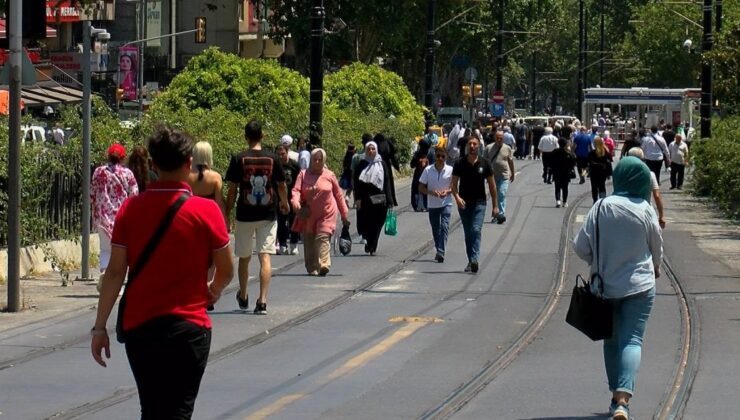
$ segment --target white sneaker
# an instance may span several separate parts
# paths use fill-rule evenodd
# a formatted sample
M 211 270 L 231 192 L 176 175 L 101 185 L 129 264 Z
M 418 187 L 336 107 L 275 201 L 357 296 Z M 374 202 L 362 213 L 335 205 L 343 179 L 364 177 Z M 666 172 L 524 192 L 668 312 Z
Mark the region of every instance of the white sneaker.
M 560 208 L 562 204 L 563 203 L 559 200 L 557 200 L 556 203 L 556 208 Z
M 568 203 L 566 202 L 564 202 L 563 205 L 564 208 L 567 208 L 568 207 Z
M 296 245 L 290 245 L 290 255 L 298 255 L 299 253 L 298 246 Z
M 277 253 L 279 255 L 289 255 L 288 250 L 288 248 L 284 246 L 282 246 L 278 248 Z

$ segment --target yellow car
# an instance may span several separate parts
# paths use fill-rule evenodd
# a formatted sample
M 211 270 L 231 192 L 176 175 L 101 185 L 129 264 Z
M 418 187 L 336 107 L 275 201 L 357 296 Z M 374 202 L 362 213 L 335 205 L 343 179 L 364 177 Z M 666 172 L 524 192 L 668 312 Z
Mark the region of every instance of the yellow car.
M 433 132 L 437 134 L 438 138 L 438 142 L 436 147 L 442 148 L 446 147 L 447 137 L 444 136 L 444 133 L 442 127 L 437 125 L 433 125 L 429 127 Z M 423 136 L 416 136 L 415 139 L 417 143 L 418 144 L 423 138 Z

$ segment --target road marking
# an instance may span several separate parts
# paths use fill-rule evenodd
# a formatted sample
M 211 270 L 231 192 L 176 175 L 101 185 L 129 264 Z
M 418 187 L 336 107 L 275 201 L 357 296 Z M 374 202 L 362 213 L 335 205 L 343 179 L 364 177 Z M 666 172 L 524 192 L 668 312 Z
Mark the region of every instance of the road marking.
M 575 221 L 577 223 L 583 223 L 585 219 L 585 215 L 580 215 L 580 214 L 576 216 Z
M 293 403 L 319 390 L 332 381 L 336 380 L 348 375 L 371 362 L 423 327 L 436 323 L 443 322 L 441 319 L 432 317 L 410 317 L 399 316 L 388 319 L 392 323 L 405 323 L 392 334 L 358 355 L 350 359 L 322 380 L 318 381 L 312 389 L 304 393 L 297 393 L 285 395 L 274 402 L 245 417 L 245 420 L 263 420 L 278 413 Z

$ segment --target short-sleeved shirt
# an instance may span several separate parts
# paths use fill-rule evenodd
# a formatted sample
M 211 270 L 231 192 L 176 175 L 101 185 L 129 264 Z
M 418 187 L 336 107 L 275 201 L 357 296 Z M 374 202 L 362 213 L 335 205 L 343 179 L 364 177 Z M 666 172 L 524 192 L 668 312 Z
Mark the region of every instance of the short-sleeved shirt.
M 491 164 L 495 179 L 497 180 L 510 178 L 511 174 L 509 163 L 513 155 L 512 149 L 507 144 L 501 144 L 499 151 L 499 146 L 494 143 L 486 147 L 485 157 Z
M 459 177 L 459 195 L 464 201 L 469 203 L 476 202 L 486 202 L 486 194 L 485 190 L 487 178 L 493 175 L 493 171 L 490 165 L 485 159 L 479 158 L 475 164 L 471 164 L 467 158 L 462 158 L 455 163 L 453 170 L 453 176 Z
M 286 181 L 284 171 L 276 155 L 264 150 L 249 150 L 232 157 L 226 175 L 226 181 L 239 185 L 239 195 L 236 207 L 236 221 L 247 222 L 267 220 L 275 220 L 277 205 L 279 201 L 278 190 L 278 184 Z
M 585 133 L 579 133 L 574 137 L 573 141 L 575 145 L 575 153 L 577 157 L 582 158 L 587 158 L 591 150 L 592 146 L 592 140 L 589 134 Z
M 445 164 L 442 170 L 438 170 L 434 165 L 430 165 L 425 168 L 420 177 L 419 182 L 426 185 L 429 191 L 448 190 L 450 188 L 453 170 L 452 166 Z M 427 208 L 440 208 L 452 205 L 453 201 L 451 193 L 444 198 L 440 198 L 430 194 L 428 198 Z
M 206 198 L 191 196 L 182 205 L 165 234 L 138 276 L 127 288 L 127 302 L 124 312 L 124 329 L 128 331 L 154 318 L 167 315 L 173 315 L 202 327 L 211 328 L 211 322 L 206 312 L 208 297 L 208 271 L 213 262 L 212 253 L 229 245 L 229 237 L 221 211 L 215 202 Z M 192 194 L 191 190 L 187 183 L 173 182 L 151 182 L 144 193 L 127 199 L 117 214 L 112 239 L 112 246 L 127 248 L 127 266 L 133 267 L 171 205 L 183 194 Z

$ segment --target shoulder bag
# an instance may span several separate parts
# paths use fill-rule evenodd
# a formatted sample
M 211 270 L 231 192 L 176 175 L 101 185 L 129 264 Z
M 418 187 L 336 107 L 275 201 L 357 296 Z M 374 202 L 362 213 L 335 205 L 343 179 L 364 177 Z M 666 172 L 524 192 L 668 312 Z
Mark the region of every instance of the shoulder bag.
M 176 214 L 190 195 L 184 192 L 170 207 L 134 265 L 129 271 L 128 279 L 126 287 L 119 303 L 118 309 L 116 329 L 117 341 L 121 343 L 125 343 L 127 337 L 123 325 L 125 305 L 128 292 L 138 275 L 146 264 L 171 224 Z
M 604 282 L 599 272 L 599 225 L 598 221 L 602 199 L 598 203 L 596 218 L 596 249 L 595 256 L 596 272 L 592 275 L 589 283 L 579 274 L 576 278 L 576 284 L 573 289 L 572 296 L 566 318 L 566 322 L 580 331 L 594 341 L 611 338 L 613 327 L 613 311 L 611 303 L 603 297 Z M 598 293 L 594 292 L 593 286 L 598 287 Z

